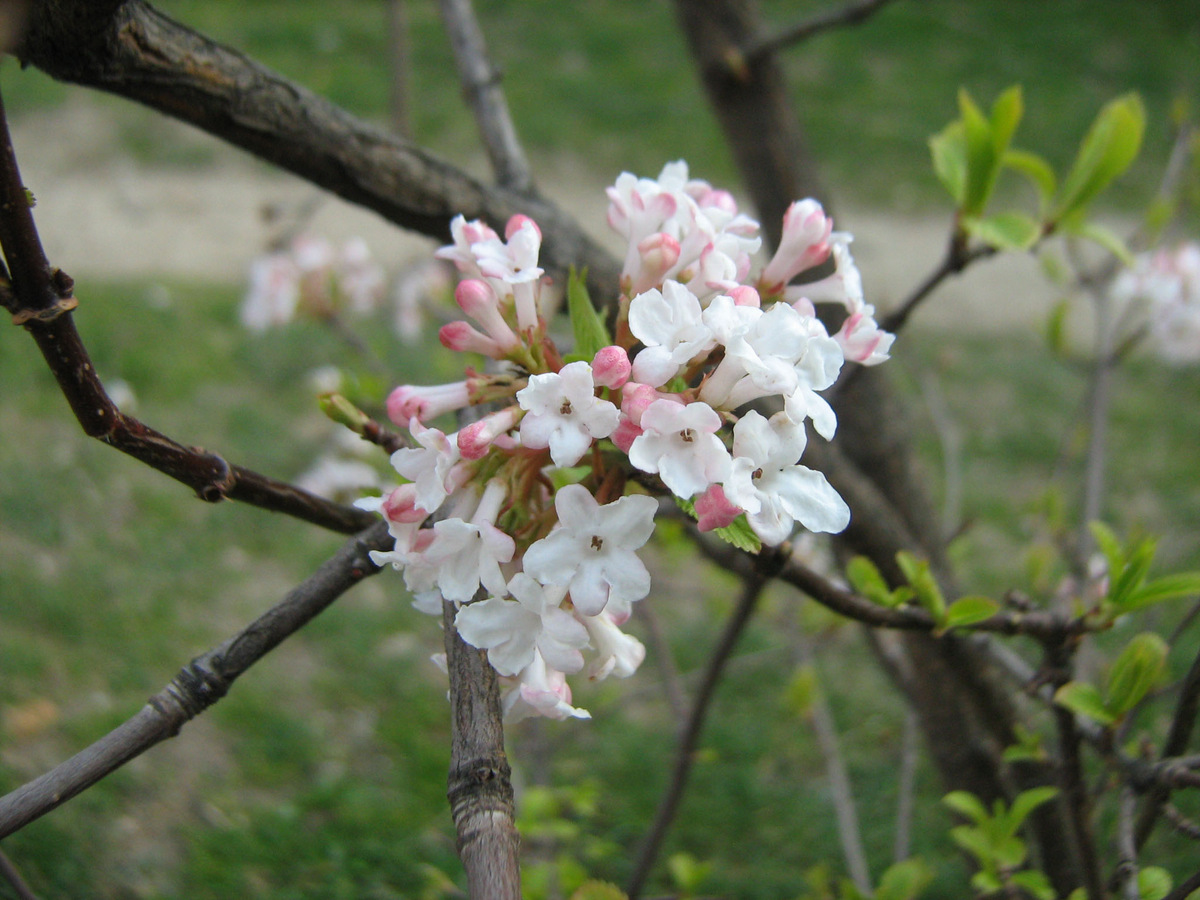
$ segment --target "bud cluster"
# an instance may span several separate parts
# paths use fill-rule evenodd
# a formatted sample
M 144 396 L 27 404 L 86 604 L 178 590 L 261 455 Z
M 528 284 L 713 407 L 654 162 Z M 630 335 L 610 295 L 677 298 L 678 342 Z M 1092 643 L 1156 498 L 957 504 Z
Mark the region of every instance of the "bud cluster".
M 849 522 L 849 509 L 822 474 L 798 464 L 806 445 L 806 422 L 827 440 L 835 435 L 836 416 L 820 392 L 833 385 L 846 359 L 871 366 L 886 359 L 893 336 L 877 328 L 849 250 L 850 236 L 836 231 L 816 200 L 797 201 L 787 211 L 780 248 L 756 277 L 751 277 L 752 257 L 759 250 L 758 223 L 739 212 L 732 195 L 689 177 L 685 162 L 675 162 L 654 181 L 623 173 L 609 190 L 608 222 L 627 242 L 612 339 L 577 280 L 568 289 L 576 346 L 565 355 L 550 337 L 540 303 L 544 271 L 537 265 L 542 233 L 529 217 L 513 216 L 502 237 L 482 222 L 453 221 L 453 244 L 438 251 L 462 276 L 454 297 L 467 318 L 442 327 L 443 345 L 497 360 L 496 375 L 467 370 L 463 381 L 429 387 L 402 385 L 388 397 L 388 416 L 411 432 L 414 446 L 394 453 L 391 464 L 406 481 L 385 496 L 359 502 L 385 516 L 396 546 L 373 557 L 401 569 L 418 608 L 439 615 L 444 600 L 458 606 L 455 624 L 464 641 L 483 650 L 506 685 L 505 716 L 587 717 L 573 703 L 567 675 L 626 677 L 638 668 L 646 651 L 620 628 L 650 590 L 650 575 L 636 553 L 651 537 L 659 495 L 671 495 L 699 520 L 700 529 L 772 546 L 786 542 L 797 524 L 813 532 L 840 532 Z M 498 408 L 454 433 L 445 433 L 430 423 L 443 414 L 484 402 Z M 832 337 L 816 317 L 814 302 L 840 302 L 848 315 Z M 835 270 L 825 278 L 792 285 L 792 279 L 832 258 Z M 747 406 L 763 400 L 770 416 Z

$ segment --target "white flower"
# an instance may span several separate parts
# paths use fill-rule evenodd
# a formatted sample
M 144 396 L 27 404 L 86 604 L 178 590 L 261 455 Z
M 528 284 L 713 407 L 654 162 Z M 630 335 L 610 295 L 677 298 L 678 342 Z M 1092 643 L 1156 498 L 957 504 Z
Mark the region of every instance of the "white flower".
M 629 677 L 635 673 L 645 658 L 645 647 L 636 638 L 621 631 L 608 610 L 596 616 L 580 616 L 597 652 L 596 656 L 588 665 L 586 673 L 591 680 L 602 680 L 610 675 L 620 678 Z
M 826 216 L 820 203 L 812 198 L 793 202 L 785 212 L 780 243 L 772 259 L 764 269 L 760 277 L 760 283 L 768 292 L 780 289 L 797 274 L 823 262 L 829 256 L 830 248 L 828 243 L 832 230 L 832 220 Z
M 716 434 L 722 423 L 721 416 L 706 403 L 696 402 L 684 405 L 668 398 L 653 401 L 641 416 L 640 426 L 643 432 L 633 442 L 629 450 L 630 462 L 640 470 L 658 474 L 666 486 L 679 497 L 686 499 L 704 491 L 710 484 L 724 480 L 728 476 L 730 461 L 729 452 Z
M 687 288 L 675 281 L 666 281 L 661 291 L 653 289 L 640 294 L 631 301 L 629 311 L 629 327 L 634 336 L 646 346 L 633 361 L 633 380 L 656 387 L 668 382 L 691 359 L 714 345 L 712 333 L 704 322 L 699 300 Z
M 646 543 L 653 530 L 657 502 L 646 495 L 626 496 L 601 507 L 585 487 L 575 484 L 561 488 L 554 499 L 560 523 L 549 535 L 531 545 L 524 555 L 524 571 L 544 584 L 567 586 L 576 609 L 584 615 L 598 615 L 609 602 L 639 600 L 649 593 L 650 575 L 634 551 Z
M 493 597 L 462 607 L 456 615 L 455 625 L 463 639 L 472 646 L 487 650 L 489 662 L 502 675 L 515 676 L 533 662 L 535 650 L 539 652 L 550 666 L 565 673 L 578 672 L 583 666 L 582 648 L 589 644 L 588 629 L 560 605 L 565 595 L 565 588 L 545 587 L 525 573 L 519 573 L 507 584 L 515 602 Z
M 250 285 L 240 311 L 243 324 L 252 331 L 261 332 L 272 326 L 286 324 L 294 317 L 300 297 L 300 271 L 290 254 L 279 252 L 257 258 L 252 262 L 249 275 Z
M 549 447 L 554 464 L 565 467 L 575 465 L 591 445 L 592 440 L 609 436 L 619 421 L 619 411 L 614 404 L 596 397 L 592 371 L 585 361 L 577 361 L 564 366 L 559 373 L 531 374 L 527 386 L 516 393 L 516 397 L 521 408 L 527 411 L 520 424 L 520 435 L 524 446 L 538 449 Z
M 540 652 L 535 650 L 533 660 L 517 677 L 514 686 L 503 699 L 504 722 L 512 723 L 534 715 L 539 715 L 558 720 L 570 717 L 579 718 L 591 718 L 589 711 L 571 706 L 572 693 L 563 673 L 547 666 Z
M 733 463 L 730 476 L 724 485 L 725 494 L 731 502 L 746 510 L 749 523 L 766 545 L 778 545 L 788 538 L 796 520 L 810 531 L 836 533 L 846 529 L 850 516 L 849 508 L 821 473 L 797 464 L 806 444 L 804 426 L 790 420 L 785 413 L 778 413 L 768 420 L 756 411 L 750 409 L 734 427 Z
M 391 464 L 398 473 L 416 484 L 417 502 L 428 514 L 437 511 L 449 493 L 460 485 L 465 470 L 454 468 L 460 460 L 460 452 L 456 442 L 438 429 L 424 427 L 415 416 L 409 422 L 409 429 L 421 448 L 401 448 L 391 455 Z

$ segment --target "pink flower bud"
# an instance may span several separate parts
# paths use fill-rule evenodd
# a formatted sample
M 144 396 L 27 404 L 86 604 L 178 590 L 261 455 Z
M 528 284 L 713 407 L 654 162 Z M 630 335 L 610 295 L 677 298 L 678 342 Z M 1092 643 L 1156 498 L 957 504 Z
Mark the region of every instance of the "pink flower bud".
M 622 390 L 621 414 L 636 426 L 640 426 L 641 417 L 645 410 L 655 401 L 660 398 L 660 394 L 650 385 L 627 381 Z
M 616 427 L 609 437 L 622 452 L 628 454 L 629 450 L 636 438 L 643 434 L 643 430 L 630 419 L 622 415 Z
M 637 270 L 627 273 L 631 278 L 630 295 L 635 296 L 659 285 L 674 265 L 678 262 L 681 252 L 679 241 L 662 231 L 645 237 L 637 245 Z
M 387 411 L 390 419 L 398 425 L 407 426 L 412 417 L 424 422 L 443 414 L 466 407 L 470 402 L 466 380 L 449 384 L 429 386 L 402 385 L 393 390 L 387 400 Z
M 761 298 L 757 290 L 750 286 L 746 285 L 740 285 L 731 289 L 727 294 L 733 299 L 736 306 L 743 306 L 748 307 L 761 308 Z
M 401 485 L 394 490 L 383 500 L 380 510 L 387 520 L 394 523 L 418 523 L 424 521 L 430 513 L 416 504 L 416 486 L 412 483 Z
M 439 339 L 443 345 L 449 349 L 460 352 L 475 352 L 496 359 L 503 359 L 506 353 L 495 340 L 481 333 L 465 321 L 456 321 L 444 325 L 439 331 Z
M 473 460 L 483 458 L 497 438 L 512 430 L 520 420 L 524 411 L 516 406 L 511 406 L 486 416 L 480 420 L 464 427 L 458 432 L 457 443 L 461 455 L 464 459 Z
M 533 219 L 522 214 L 514 214 L 507 222 L 505 230 L 505 239 L 509 240 L 527 223 L 534 229 L 540 242 L 542 235 L 541 230 Z
M 520 340 L 504 320 L 501 314 L 499 297 L 487 282 L 476 279 L 469 279 L 461 282 L 455 290 L 455 300 L 464 312 L 482 326 L 487 336 L 497 343 L 502 352 L 498 359 L 520 345 Z
M 598 385 L 614 389 L 621 388 L 628 382 L 632 367 L 626 349 L 615 345 L 602 348 L 596 353 L 592 363 L 593 381 Z
M 760 285 L 769 293 L 776 293 L 797 274 L 821 263 L 829 256 L 830 248 L 828 241 L 833 225 L 832 219 L 826 217 L 820 203 L 812 199 L 793 202 L 785 213 L 781 240 L 777 251 L 760 276 Z
M 705 532 L 730 525 L 744 510 L 730 502 L 727 498 L 721 485 L 714 483 L 701 495 L 695 500 L 695 508 L 699 519 L 698 526 L 700 531 Z

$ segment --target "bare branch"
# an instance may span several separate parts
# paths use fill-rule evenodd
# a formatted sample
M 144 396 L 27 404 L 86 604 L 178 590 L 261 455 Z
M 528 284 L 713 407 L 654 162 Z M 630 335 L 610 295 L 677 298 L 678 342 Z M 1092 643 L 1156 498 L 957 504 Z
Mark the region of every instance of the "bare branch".
M 36 896 L 29 887 L 13 864 L 4 853 L 0 850 L 0 877 L 6 881 L 12 889 L 18 900 L 37 900 Z
M 638 900 L 653 867 L 666 834 L 673 820 L 688 780 L 700 734 L 717 685 L 733 650 L 750 619 L 769 576 L 765 567 L 743 576 L 743 588 L 737 604 L 720 637 L 706 666 L 703 679 L 694 697 L 688 719 L 677 745 L 671 780 L 660 801 L 654 820 L 639 851 L 627 889 L 629 900 Z
M 1185 677 L 1162 753 L 1164 759 L 1178 756 L 1187 748 L 1200 708 L 1200 653 L 1198 653 Z M 1160 808 L 1169 796 L 1169 787 L 1154 788 L 1147 796 L 1135 830 L 1135 843 L 1139 849 L 1143 846 L 1153 828 Z
M 323 98 L 247 58 L 188 29 L 139 0 L 99 4 L 91 0 L 38 0 L 31 10 L 29 31 L 17 52 L 23 62 L 32 63 L 54 77 L 119 94 L 194 125 L 408 229 L 440 239 L 449 236 L 449 223 L 456 214 L 483 219 L 500 229 L 518 211 L 536 219 L 544 235 L 540 259 L 547 270 L 562 273 L 571 265 L 589 267 L 589 283 L 598 302 L 615 301 L 620 265 L 555 204 L 502 187 L 490 188 L 400 137 L 358 120 Z
M 233 499 L 289 515 L 342 533 L 355 533 L 372 523 L 369 513 L 329 501 L 294 486 L 229 463 L 219 455 L 183 445 L 121 412 L 107 395 L 74 324 L 71 310 L 77 306 L 72 279 L 60 270 L 52 268 L 41 245 L 20 175 L 0 100 L 0 242 L 13 277 L 0 264 L 1 302 L 33 337 L 84 432 L 191 487 L 201 499 L 210 502 Z
M 948 277 L 959 274 L 973 262 L 995 255 L 997 249 L 984 245 L 968 249 L 964 235 L 956 229 L 949 242 L 946 254 L 940 264 L 892 311 L 882 321 L 880 327 L 894 333 L 902 329 L 913 312 Z
M 383 520 L 378 522 L 351 540 L 286 597 L 235 636 L 190 662 L 164 689 L 152 697 L 138 713 L 97 742 L 36 779 L 0 798 L 0 838 L 6 837 L 70 799 L 163 740 L 176 736 L 186 723 L 222 698 L 240 675 L 360 581 L 379 570 L 368 556 L 370 550 L 385 550 L 394 543 Z
M 893 847 L 893 862 L 900 862 L 907 859 L 911 853 L 911 839 L 913 818 L 915 807 L 915 793 L 917 766 L 919 755 L 919 720 L 917 714 L 909 708 L 905 714 L 903 735 L 901 745 L 901 756 L 897 784 L 896 826 Z
M 454 625 L 457 605 L 445 600 L 443 608 L 444 639 L 450 683 L 451 722 L 452 726 L 448 795 L 458 836 L 458 851 L 467 874 L 470 897 L 500 900 L 521 900 L 518 855 L 519 842 L 515 822 L 511 769 L 504 748 L 504 735 L 497 673 L 488 662 L 486 652 L 465 644 Z
M 534 194 L 533 178 L 510 116 L 501 84 L 501 74 L 489 59 L 485 41 L 470 0 L 440 0 L 439 4 L 443 21 L 449 35 L 465 97 L 478 125 L 494 173 L 500 185 L 522 194 Z
M 828 30 L 859 24 L 867 19 L 891 0 L 856 0 L 842 6 L 825 11 L 784 28 L 774 34 L 761 37 L 751 41 L 741 49 L 741 56 L 747 60 L 752 60 L 768 53 L 774 52 L 799 43 Z

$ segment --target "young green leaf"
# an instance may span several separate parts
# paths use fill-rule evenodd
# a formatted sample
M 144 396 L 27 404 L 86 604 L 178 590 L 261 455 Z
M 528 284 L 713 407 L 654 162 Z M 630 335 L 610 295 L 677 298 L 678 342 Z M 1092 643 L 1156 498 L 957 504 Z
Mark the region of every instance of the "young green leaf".
M 1023 114 L 1023 105 L 1022 90 L 1018 84 L 1007 89 L 994 101 L 990 117 L 990 125 L 994 149 L 997 157 L 1002 157 L 1006 152 Z
M 1038 155 L 1028 151 L 1008 149 L 1001 158 L 1001 166 L 1013 170 L 1029 179 L 1033 184 L 1038 195 L 1040 213 L 1044 215 L 1055 193 L 1057 181 L 1053 169 L 1045 159 Z
M 1135 636 L 1115 661 L 1109 676 L 1104 704 L 1105 708 L 1119 716 L 1128 711 L 1141 700 L 1160 678 L 1164 669 L 1169 648 L 1164 640 L 1157 634 L 1147 632 Z
M 990 818 L 988 811 L 981 801 L 974 794 L 961 790 L 957 790 L 949 793 L 943 797 L 941 802 L 950 809 L 971 820 L 977 824 L 981 824 Z
M 1133 265 L 1134 259 L 1132 254 L 1121 237 L 1111 230 L 1099 224 L 1073 215 L 1063 221 L 1060 230 L 1067 233 L 1092 241 L 1110 253 L 1126 266 Z
M 967 153 L 965 132 L 961 121 L 956 120 L 948 125 L 940 132 L 930 138 L 929 142 L 935 174 L 946 188 L 958 209 L 964 205 L 967 165 Z
M 874 895 L 874 900 L 912 900 L 922 893 L 933 879 L 934 873 L 927 863 L 918 858 L 910 858 L 891 865 L 881 876 Z
M 1117 716 L 1107 709 L 1098 689 L 1091 683 L 1071 681 L 1059 687 L 1054 697 L 1055 702 L 1078 714 L 1084 715 L 1105 726 L 1116 723 Z
M 1011 879 L 1012 883 L 1022 889 L 1037 900 L 1054 900 L 1056 893 L 1053 887 L 1044 873 L 1037 870 L 1025 870 L 1012 874 Z
M 728 526 L 715 529 L 711 532 L 728 543 L 741 550 L 751 553 L 758 553 L 762 548 L 761 540 L 749 524 L 747 517 L 743 512 Z M 693 519 L 698 519 L 694 502 L 675 497 L 676 505 Z
M 871 560 L 864 556 L 857 556 L 852 558 L 846 566 L 845 573 L 848 580 L 855 591 L 875 603 L 885 606 L 892 606 L 893 595 L 879 570 Z
M 1010 833 L 1016 833 L 1033 810 L 1054 798 L 1059 793 L 1058 788 L 1050 786 L 1034 788 L 1022 792 L 1014 799 L 1007 816 L 1006 824 Z
M 586 268 L 577 273 L 573 266 L 569 273 L 567 287 L 568 310 L 574 337 L 574 353 L 586 360 L 591 360 L 600 349 L 612 343 L 604 323 L 593 306 L 586 285 Z
M 1153 866 L 1147 866 L 1138 871 L 1137 881 L 1140 900 L 1161 900 L 1169 894 L 1173 886 L 1173 880 L 1169 872 L 1162 868 Z
M 973 101 L 965 89 L 960 89 L 958 96 L 966 148 L 966 184 L 962 207 L 964 214 L 971 216 L 981 215 L 991 194 L 999 167 L 999 160 L 990 123 Z
M 627 895 L 614 884 L 592 880 L 584 883 L 571 895 L 570 900 L 627 900 Z
M 996 249 L 1022 251 L 1030 249 L 1042 235 L 1042 228 L 1040 223 L 1028 215 L 1018 212 L 1006 212 L 983 218 L 964 218 L 963 225 L 968 233 Z
M 1061 188 L 1053 217 L 1057 221 L 1084 208 L 1119 175 L 1124 172 L 1137 156 L 1145 126 L 1145 110 L 1138 94 L 1130 93 L 1111 101 L 1100 112 L 1081 143 L 1076 159 Z
M 951 603 L 947 609 L 943 625 L 945 629 L 970 625 L 980 622 L 992 617 L 1000 609 L 1000 605 L 992 599 L 982 596 L 965 596 Z
M 810 663 L 797 666 L 785 690 L 785 701 L 787 708 L 799 718 L 805 718 L 809 716 L 820 692 L 820 686 L 816 670 Z
M 1159 602 L 1180 597 L 1200 594 L 1200 572 L 1186 572 L 1161 577 L 1145 584 L 1133 591 L 1121 601 L 1120 608 L 1122 613 L 1131 612 Z
M 898 564 L 915 593 L 917 601 L 929 612 L 939 627 L 945 627 L 946 606 L 944 596 L 933 575 L 927 560 L 921 560 L 906 551 L 901 551 L 896 554 Z

